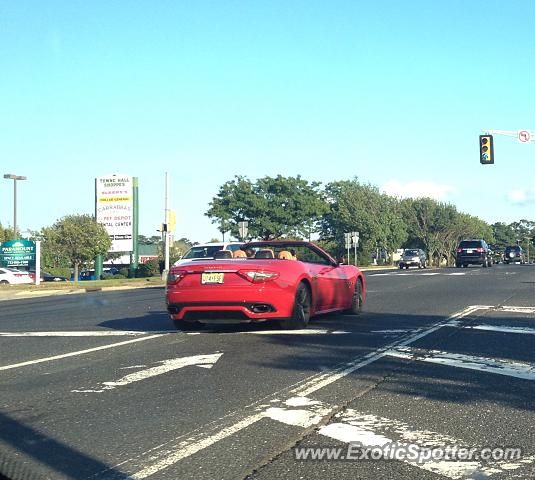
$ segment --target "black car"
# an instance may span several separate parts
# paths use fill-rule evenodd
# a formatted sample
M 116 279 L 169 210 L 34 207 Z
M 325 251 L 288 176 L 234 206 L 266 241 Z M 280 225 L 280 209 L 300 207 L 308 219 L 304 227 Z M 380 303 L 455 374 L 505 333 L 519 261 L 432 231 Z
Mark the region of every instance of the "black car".
M 57 275 L 53 275 L 45 271 L 41 270 L 40 272 L 41 282 L 53 282 L 68 281 L 67 277 Z M 35 270 L 29 270 L 29 273 L 32 279 L 35 280 Z
M 506 264 L 512 263 L 516 263 L 525 264 L 525 255 L 522 248 L 517 245 L 515 246 L 507 246 L 504 253 L 503 260 Z
M 476 239 L 472 240 L 465 240 L 461 241 L 456 251 L 456 258 L 455 265 L 457 268 L 461 267 L 466 267 L 471 264 L 481 265 L 484 267 L 491 267 L 493 263 L 493 255 L 492 251 L 486 242 L 482 239 Z

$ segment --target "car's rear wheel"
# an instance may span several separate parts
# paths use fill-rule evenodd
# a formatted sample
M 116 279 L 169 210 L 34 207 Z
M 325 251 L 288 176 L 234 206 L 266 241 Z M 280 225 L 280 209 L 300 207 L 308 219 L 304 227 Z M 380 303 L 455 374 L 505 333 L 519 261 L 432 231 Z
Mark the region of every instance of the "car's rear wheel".
M 461 264 L 459 263 L 455 263 L 455 267 L 458 268 L 462 267 L 461 266 Z
M 482 263 L 483 268 L 487 268 L 488 266 L 488 259 L 485 258 L 483 264 Z
M 3 285 L 10 283 L 6 280 L 2 280 L 1 279 L 0 284 L 4 284 Z
M 463 269 L 464 268 L 467 268 L 468 266 L 468 264 L 462 264 Z
M 352 303 L 350 308 L 344 311 L 344 313 L 355 315 L 359 315 L 362 311 L 363 301 L 363 288 L 361 280 L 357 279 L 352 299 Z
M 311 307 L 311 298 L 309 289 L 304 283 L 300 283 L 296 291 L 292 315 L 289 319 L 280 320 L 281 327 L 285 329 L 299 329 L 304 328 L 307 326 L 310 319 Z

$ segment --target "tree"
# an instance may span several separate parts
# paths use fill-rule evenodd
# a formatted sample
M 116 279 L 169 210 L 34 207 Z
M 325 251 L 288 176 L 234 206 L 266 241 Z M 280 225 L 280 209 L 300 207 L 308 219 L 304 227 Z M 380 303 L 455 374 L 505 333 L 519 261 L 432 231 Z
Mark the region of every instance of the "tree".
M 328 210 L 324 201 L 319 182 L 310 183 L 299 176 L 295 177 L 284 177 L 279 174 L 276 178 L 267 176 L 259 179 L 254 183 L 244 177 L 237 176 L 232 180 L 225 183 L 220 189 L 218 194 L 210 203 L 210 209 L 204 214 L 212 219 L 212 223 L 220 224 L 220 229 L 230 230 L 232 236 L 239 238 L 238 222 L 243 221 L 248 221 L 249 238 L 259 238 L 265 240 L 293 236 L 308 238 L 316 229 L 321 216 Z
M 377 187 L 369 184 L 360 184 L 356 178 L 350 181 L 335 181 L 326 186 L 325 193 L 329 210 L 322 218 L 320 237 L 323 246 L 339 256 L 343 254 L 343 236 L 345 232 L 358 231 L 360 235 L 360 241 L 358 249 L 361 258 L 370 259 L 377 248 L 391 252 L 400 247 L 407 237 L 406 227 L 401 214 L 399 202 L 394 198 L 380 193 Z
M 89 215 L 71 215 L 63 217 L 59 220 L 51 227 L 42 229 L 43 247 L 43 251 L 58 258 L 62 258 L 68 261 L 70 266 L 74 267 L 74 278 L 77 282 L 78 276 L 79 266 L 91 262 L 98 255 L 105 255 L 111 247 L 111 240 L 105 228 L 102 224 L 97 223 L 93 216 Z

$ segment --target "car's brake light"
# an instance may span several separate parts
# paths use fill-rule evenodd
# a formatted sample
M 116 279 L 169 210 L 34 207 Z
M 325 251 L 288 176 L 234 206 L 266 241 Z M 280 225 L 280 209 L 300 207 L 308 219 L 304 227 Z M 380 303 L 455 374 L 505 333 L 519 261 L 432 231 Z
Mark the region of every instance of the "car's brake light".
M 484 250 L 482 247 L 478 247 L 477 249 L 476 247 L 476 251 L 480 253 L 485 251 Z
M 253 283 L 261 283 L 269 281 L 276 279 L 279 275 L 277 272 L 261 270 L 240 270 L 236 273 L 243 278 Z
M 463 249 L 461 248 L 457 248 L 457 253 L 462 253 Z
M 174 285 L 178 284 L 181 280 L 187 274 L 187 270 L 175 270 L 173 269 L 168 273 L 167 278 L 167 284 L 170 285 Z

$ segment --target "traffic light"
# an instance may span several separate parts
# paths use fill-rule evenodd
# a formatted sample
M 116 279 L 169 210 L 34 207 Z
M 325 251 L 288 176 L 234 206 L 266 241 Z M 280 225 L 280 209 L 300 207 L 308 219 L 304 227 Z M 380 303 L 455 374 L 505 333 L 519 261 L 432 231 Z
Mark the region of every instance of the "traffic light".
M 494 164 L 493 135 L 479 135 L 480 159 L 480 164 Z

